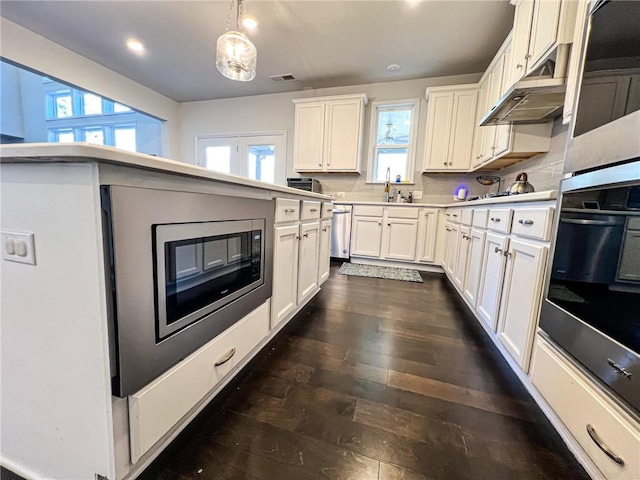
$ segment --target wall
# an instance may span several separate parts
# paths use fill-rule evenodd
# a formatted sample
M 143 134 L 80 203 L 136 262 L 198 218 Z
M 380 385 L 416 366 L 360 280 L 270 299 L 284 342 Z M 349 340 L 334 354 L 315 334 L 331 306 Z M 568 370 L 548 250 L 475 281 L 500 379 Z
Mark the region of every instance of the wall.
M 16 24 L 0 17 L 0 55 L 4 58 L 33 70 L 82 89 L 90 91 L 166 121 L 163 126 L 164 139 L 163 156 L 174 159 L 180 159 L 180 138 L 178 134 L 178 103 L 111 70 Z
M 196 163 L 195 137 L 202 135 L 282 131 L 287 131 L 287 176 L 300 176 L 293 169 L 293 147 L 294 107 L 292 99 L 366 92 L 369 102 L 421 98 L 417 141 L 415 184 L 397 185 L 403 191 L 423 190 L 422 203 L 439 203 L 450 202 L 457 187 L 463 184 L 468 187 L 470 195 L 480 195 L 496 190 L 498 186 L 489 188 L 478 184 L 474 178 L 479 174 L 423 174 L 419 172 L 423 161 L 427 105 L 424 99 L 425 89 L 430 86 L 472 83 L 478 81 L 480 74 L 463 75 L 331 88 L 227 99 L 181 103 L 180 108 L 180 126 L 181 160 L 191 163 Z M 502 184 L 506 189 L 520 170 L 531 172 L 531 181 L 538 191 L 557 187 L 566 137 L 566 127 L 557 125 L 553 133 L 551 152 L 541 155 L 499 172 L 498 175 L 507 175 Z M 321 183 L 323 193 L 345 192 L 344 200 L 382 201 L 385 197 L 381 184 L 366 184 L 366 176 L 371 106 L 366 109 L 363 148 L 362 174 L 313 174 Z

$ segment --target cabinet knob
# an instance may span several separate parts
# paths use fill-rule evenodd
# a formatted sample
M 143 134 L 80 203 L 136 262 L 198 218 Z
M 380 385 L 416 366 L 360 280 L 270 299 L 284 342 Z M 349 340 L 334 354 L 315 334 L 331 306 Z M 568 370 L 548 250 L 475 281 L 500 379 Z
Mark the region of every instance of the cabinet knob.
M 501 253 L 504 251 L 498 247 L 495 247 L 495 251 L 493 252 L 497 253 Z
M 286 213 L 292 213 L 296 210 L 289 208 L 288 208 L 283 211 Z
M 531 55 L 530 54 L 526 54 L 525 56 L 525 59 L 529 60 L 527 59 L 531 58 Z
M 321 167 L 322 165 L 322 163 L 320 163 L 317 165 Z
M 510 257 L 512 254 L 512 252 L 506 251 L 504 251 L 504 256 L 506 257 Z
M 308 233 L 306 233 L 304 234 L 303 235 L 304 238 L 308 238 Z
M 519 63 L 516 65 L 516 68 L 521 69 L 523 68 L 523 65 Z
M 527 219 L 520 219 L 519 222 L 520 224 L 527 225 L 531 225 L 535 222 L 533 220 Z
M 500 222 L 500 218 L 496 217 L 492 217 L 491 220 L 492 221 L 498 223 Z
M 301 237 L 297 236 L 296 235 L 295 240 L 300 240 L 300 238 Z
M 323 228 L 322 232 L 323 230 L 323 232 L 327 232 L 327 228 L 325 228 L 327 227 Z
M 381 226 L 381 222 L 378 222 L 378 226 Z
M 453 217 L 458 217 L 458 215 L 457 214 L 453 214 Z
M 444 163 L 445 167 L 447 164 L 446 160 Z
M 387 224 L 390 228 L 391 224 L 390 223 Z
M 312 208 L 311 207 L 310 212 L 316 212 L 317 210 L 317 208 Z

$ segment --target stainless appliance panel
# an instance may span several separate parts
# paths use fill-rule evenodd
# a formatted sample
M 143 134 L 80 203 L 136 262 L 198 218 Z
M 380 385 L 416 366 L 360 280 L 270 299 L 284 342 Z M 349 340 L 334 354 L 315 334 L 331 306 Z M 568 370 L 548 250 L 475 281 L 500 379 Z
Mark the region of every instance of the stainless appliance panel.
M 592 11 L 587 20 L 584 45 L 580 65 L 581 79 L 575 94 L 576 107 L 571 123 L 564 164 L 564 173 L 570 173 L 585 170 L 640 157 L 640 60 L 640 31 L 637 20 L 640 16 L 640 2 L 612 0 L 602 1 L 592 1 Z
M 640 222 L 640 214 L 628 206 L 630 194 L 640 186 L 640 160 L 578 175 L 563 181 L 557 207 L 551 256 L 553 260 L 547 270 L 544 299 L 541 311 L 540 327 L 549 337 L 595 375 L 625 407 L 635 414 L 640 410 L 640 281 L 630 281 L 620 272 L 625 272 L 620 263 L 625 249 L 625 232 L 633 231 Z M 630 269 L 637 268 L 637 264 L 630 264 Z
M 330 256 L 335 258 L 350 259 L 351 226 L 352 220 L 352 206 L 338 205 L 334 205 L 332 220 L 332 232 Z
M 106 219 L 105 223 L 111 234 L 104 242 L 110 252 L 109 259 L 112 269 L 107 284 L 112 286 L 110 299 L 115 306 L 112 310 L 115 339 L 114 354 L 118 371 L 114 373 L 113 394 L 122 397 L 134 393 L 265 302 L 272 295 L 273 236 L 274 206 L 272 201 L 131 187 L 111 186 L 103 188 L 103 209 Z M 156 298 L 154 294 L 155 278 L 153 226 L 158 224 L 203 222 L 264 219 L 266 227 L 264 233 L 264 283 L 247 294 L 183 329 L 178 333 L 158 342 L 156 335 Z

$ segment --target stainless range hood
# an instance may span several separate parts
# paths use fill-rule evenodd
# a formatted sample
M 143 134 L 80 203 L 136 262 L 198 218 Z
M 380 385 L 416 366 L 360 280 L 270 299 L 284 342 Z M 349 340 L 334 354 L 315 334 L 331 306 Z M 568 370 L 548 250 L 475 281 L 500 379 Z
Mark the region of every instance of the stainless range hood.
M 559 71 L 553 61 L 549 61 L 530 76 L 524 78 L 515 84 L 506 92 L 480 121 L 481 126 L 512 124 L 521 124 L 544 123 L 562 114 L 565 97 L 566 85 L 566 79 L 563 75 L 559 78 L 554 77 L 553 73 L 564 73 L 564 68 Z

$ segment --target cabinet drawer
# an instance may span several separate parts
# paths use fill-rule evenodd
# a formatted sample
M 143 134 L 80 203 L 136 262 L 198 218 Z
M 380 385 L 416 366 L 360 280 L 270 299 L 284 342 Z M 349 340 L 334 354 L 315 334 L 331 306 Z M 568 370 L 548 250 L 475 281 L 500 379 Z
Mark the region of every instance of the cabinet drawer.
M 513 209 L 490 209 L 489 216 L 487 224 L 487 228 L 499 232 L 506 233 L 510 233 L 511 227 L 511 222 L 513 214 Z
M 302 201 L 302 205 L 301 214 L 300 218 L 302 221 L 307 220 L 319 219 L 321 214 L 321 203 L 316 201 L 310 201 L 304 200 L 306 201 Z
M 461 224 L 468 226 L 471 226 L 474 213 L 473 209 L 468 208 L 467 209 L 463 209 L 461 212 L 460 220 Z
M 445 213 L 446 220 L 455 223 L 460 223 L 461 209 L 454 208 L 452 209 L 447 209 Z
M 383 217 L 383 206 L 357 205 L 354 206 L 353 214 L 357 216 L 362 216 Z
M 275 222 L 278 223 L 296 221 L 298 221 L 300 216 L 300 201 L 291 199 L 276 198 L 276 209 Z
M 543 240 L 550 240 L 551 229 L 552 225 L 554 207 L 545 207 L 543 208 L 537 208 L 515 209 L 513 214 L 512 233 L 516 234 L 520 236 L 533 238 Z
M 322 203 L 321 216 L 323 218 L 331 218 L 333 215 L 333 207 L 334 209 L 333 203 L 329 202 L 324 202 Z
M 419 215 L 419 209 L 410 207 L 387 207 L 387 217 L 390 218 L 418 219 Z
M 640 433 L 630 420 L 618 412 L 592 385 L 586 378 L 565 360 L 546 342 L 538 337 L 532 373 L 532 382 L 601 471 L 606 478 L 617 479 L 637 480 L 640 476 Z M 587 429 L 588 424 L 592 427 L 593 431 L 610 450 L 624 461 L 624 465 L 620 465 L 607 456 L 592 438 Z
M 269 333 L 269 302 L 267 301 L 243 319 L 229 328 L 143 389 L 129 397 L 129 411 L 131 454 L 134 463 L 175 425 L 184 416 L 194 407 L 248 355 Z
M 488 209 L 474 209 L 472 224 L 473 227 L 485 229 L 487 228 L 487 223 L 488 219 L 489 211 Z

